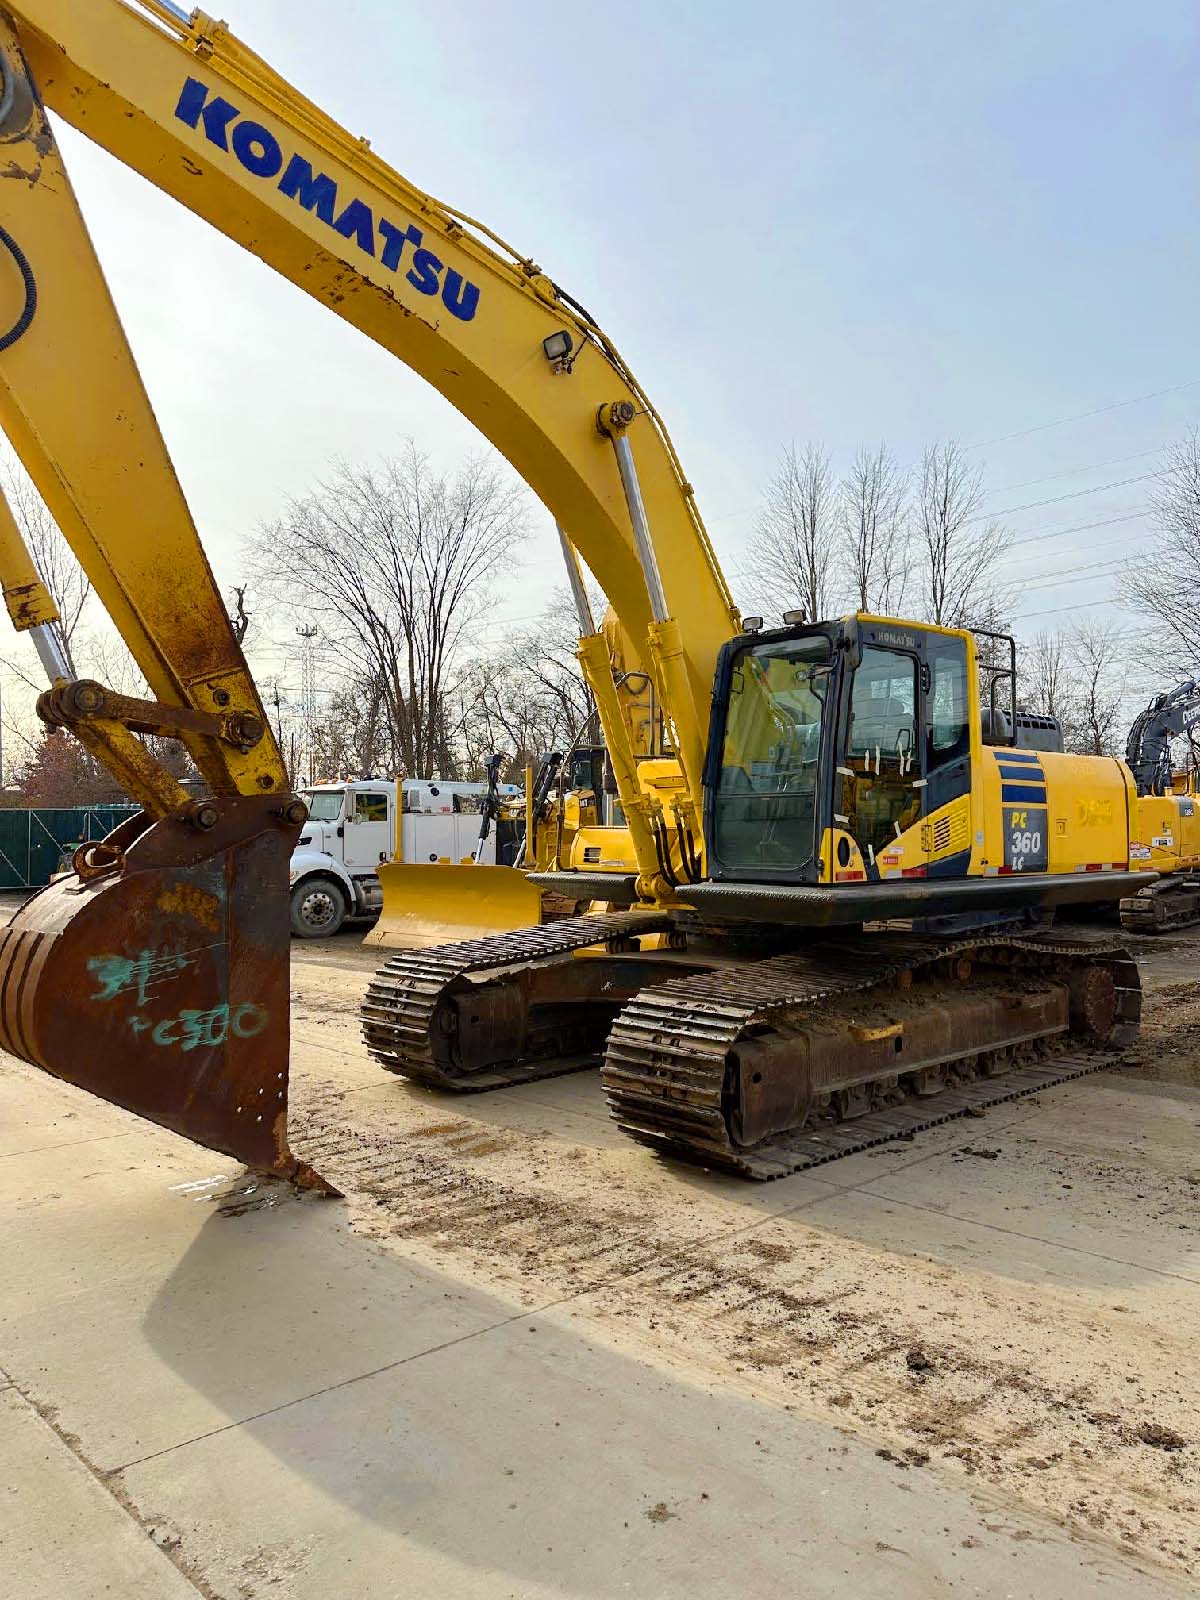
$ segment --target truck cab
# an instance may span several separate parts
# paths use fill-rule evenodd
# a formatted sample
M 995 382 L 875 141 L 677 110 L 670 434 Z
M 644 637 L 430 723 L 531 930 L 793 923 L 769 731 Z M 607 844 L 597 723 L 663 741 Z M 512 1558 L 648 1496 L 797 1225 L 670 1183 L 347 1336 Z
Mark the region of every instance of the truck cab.
M 488 788 L 485 783 L 430 779 L 395 780 L 369 778 L 316 784 L 301 792 L 310 813 L 291 858 L 289 870 L 291 931 L 301 938 L 331 937 L 347 921 L 373 919 L 382 907 L 382 893 L 377 874 L 379 864 L 397 858 L 397 822 L 402 817 L 400 859 L 409 862 L 461 861 L 473 852 L 479 831 L 479 805 Z M 495 834 L 485 844 L 483 862 L 495 862 Z M 517 785 L 500 785 L 501 796 L 520 796 Z

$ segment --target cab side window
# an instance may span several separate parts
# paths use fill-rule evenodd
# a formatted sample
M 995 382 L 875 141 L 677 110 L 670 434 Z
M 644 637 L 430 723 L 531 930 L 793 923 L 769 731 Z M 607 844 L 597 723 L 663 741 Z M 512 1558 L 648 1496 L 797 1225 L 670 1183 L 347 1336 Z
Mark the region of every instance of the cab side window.
M 842 777 L 840 812 L 868 864 L 920 815 L 920 790 L 914 784 L 921 774 L 921 753 L 917 741 L 918 668 L 913 656 L 867 646 L 854 673 L 845 766 L 839 769 Z
M 355 806 L 354 817 L 357 822 L 386 822 L 388 817 L 388 798 L 386 793 L 366 792 L 357 792 L 355 796 Z
M 935 769 L 969 754 L 969 735 L 966 648 L 964 640 L 933 637 L 930 650 L 930 687 L 927 702 L 927 771 L 932 773 Z

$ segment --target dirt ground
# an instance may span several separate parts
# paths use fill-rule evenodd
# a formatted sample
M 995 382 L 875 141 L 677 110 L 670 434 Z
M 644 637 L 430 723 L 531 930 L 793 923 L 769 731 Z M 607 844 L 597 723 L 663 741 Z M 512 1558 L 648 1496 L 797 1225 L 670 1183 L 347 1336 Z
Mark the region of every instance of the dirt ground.
M 443 1266 L 530 1304 L 565 1304 L 597 1335 L 670 1368 L 695 1370 L 869 1440 L 898 1473 L 949 1473 L 994 1507 L 997 1533 L 1014 1501 L 1175 1573 L 1200 1573 L 1200 1352 L 1195 1335 L 1200 1301 L 1200 986 L 1194 977 L 1197 943 L 1136 940 L 1148 996 L 1142 1038 L 1103 1074 L 769 1186 L 754 1185 L 665 1162 L 623 1138 L 608 1119 L 597 1079 L 581 1074 L 499 1093 L 447 1099 L 383 1075 L 359 1044 L 354 1008 L 377 958 L 346 936 L 293 949 L 293 1145 L 345 1192 L 352 1225 L 387 1249 Z

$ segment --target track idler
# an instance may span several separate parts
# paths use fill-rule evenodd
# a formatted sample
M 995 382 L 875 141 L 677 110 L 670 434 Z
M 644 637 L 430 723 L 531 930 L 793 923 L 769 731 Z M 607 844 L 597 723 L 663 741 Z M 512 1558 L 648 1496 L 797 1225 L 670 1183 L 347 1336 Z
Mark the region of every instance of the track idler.
M 36 895 L 0 935 L 0 1047 L 64 1080 L 266 1174 L 328 1188 L 289 1148 L 287 1137 L 289 987 L 288 863 L 304 814 L 300 801 L 275 796 L 201 799 L 154 823 L 142 813 L 98 843 L 79 847 L 72 872 Z

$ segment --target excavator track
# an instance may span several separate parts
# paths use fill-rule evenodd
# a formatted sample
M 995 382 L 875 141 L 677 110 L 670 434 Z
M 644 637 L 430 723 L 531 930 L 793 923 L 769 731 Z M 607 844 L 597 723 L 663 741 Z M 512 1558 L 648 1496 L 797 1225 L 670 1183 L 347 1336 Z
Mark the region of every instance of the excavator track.
M 1200 879 L 1190 876 L 1167 876 L 1120 901 L 1120 921 L 1122 928 L 1129 932 L 1152 935 L 1191 926 L 1200 921 Z
M 439 1007 L 456 986 L 483 972 L 512 973 L 572 957 L 579 950 L 601 944 L 617 949 L 638 935 L 670 930 L 671 917 L 648 912 L 624 912 L 564 919 L 544 925 L 428 949 L 401 951 L 388 960 L 372 980 L 360 1009 L 364 1040 L 373 1058 L 385 1069 L 427 1086 L 455 1092 L 479 1092 L 570 1072 L 595 1063 L 567 1054 L 498 1065 L 486 1070 L 467 1071 L 456 1068 L 439 1046 Z
M 1137 1032 L 1142 996 L 1136 965 L 1126 950 L 1103 939 L 1069 940 L 1041 935 L 951 942 L 881 935 L 875 940 L 830 941 L 820 948 L 648 988 L 623 1008 L 612 1030 L 601 1076 L 613 1115 L 626 1134 L 663 1152 L 763 1180 L 782 1177 L 1103 1068 L 1112 1056 L 1080 1039 L 1043 1039 L 1028 1045 L 971 1051 L 965 1073 L 963 1053 L 949 1052 L 940 1073 L 944 1086 L 930 1094 L 927 1080 L 917 1093 L 901 1073 L 891 1079 L 882 1103 L 846 1120 L 808 1121 L 746 1147 L 735 1140 L 731 1063 L 754 1036 L 803 1023 L 850 999 L 855 1002 L 899 992 L 943 965 L 960 971 L 993 967 L 1035 983 L 1048 976 L 1086 984 L 1088 969 L 1101 968 L 1112 980 L 1115 1019 L 1107 1043 L 1120 1046 Z

